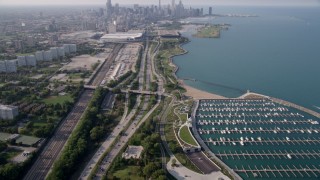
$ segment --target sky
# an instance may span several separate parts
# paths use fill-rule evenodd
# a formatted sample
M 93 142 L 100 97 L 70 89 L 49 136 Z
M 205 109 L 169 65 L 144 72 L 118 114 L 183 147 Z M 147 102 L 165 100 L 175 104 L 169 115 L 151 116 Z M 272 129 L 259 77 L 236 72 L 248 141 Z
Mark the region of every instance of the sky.
M 186 5 L 195 5 L 193 4 L 200 5 L 252 5 L 257 6 L 255 5 L 268 6 L 320 6 L 320 0 L 181 0 Z M 59 5 L 82 5 L 89 4 L 100 5 L 104 5 L 107 0 L 0 0 L 0 5 L 32 5 L 30 6 L 39 5 L 46 5 L 50 4 Z M 136 1 L 128 0 L 112 0 L 113 4 L 117 3 L 122 4 L 158 4 L 159 0 L 134 0 Z M 161 0 L 162 4 L 167 4 L 171 3 L 171 0 Z M 180 0 L 175 0 L 177 4 Z

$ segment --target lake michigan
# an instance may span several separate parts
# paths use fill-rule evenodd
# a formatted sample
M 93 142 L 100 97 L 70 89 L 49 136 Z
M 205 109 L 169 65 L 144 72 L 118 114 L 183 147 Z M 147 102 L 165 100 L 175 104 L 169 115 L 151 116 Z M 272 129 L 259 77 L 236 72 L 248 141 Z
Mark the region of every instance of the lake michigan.
M 175 57 L 173 61 L 179 68 L 176 75 L 180 78 L 190 78 L 198 80 L 196 81 L 185 80 L 185 83 L 196 88 L 228 97 L 236 97 L 240 96 L 242 92 L 247 90 L 287 100 L 314 110 L 320 112 L 320 19 L 320 7 L 222 7 L 214 7 L 214 14 L 247 14 L 256 15 L 259 17 L 226 17 L 195 19 L 187 19 L 188 21 L 195 22 L 223 23 L 232 24 L 228 31 L 222 31 L 220 39 L 205 39 L 192 37 L 193 32 L 184 32 L 183 36 L 188 37 L 192 41 L 182 47 L 190 53 L 181 56 Z

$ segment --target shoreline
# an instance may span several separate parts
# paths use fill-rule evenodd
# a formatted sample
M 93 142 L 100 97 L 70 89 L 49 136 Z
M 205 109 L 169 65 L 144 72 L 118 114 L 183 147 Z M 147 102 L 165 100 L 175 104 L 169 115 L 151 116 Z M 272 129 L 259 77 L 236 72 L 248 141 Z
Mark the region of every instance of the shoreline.
M 190 51 L 185 50 L 182 46 L 190 42 L 189 38 L 185 37 L 183 37 L 188 39 L 188 42 L 183 43 L 179 44 L 179 48 L 183 50 L 183 53 L 171 56 L 169 59 L 170 65 L 172 65 L 175 69 L 173 73 L 174 76 L 178 82 L 182 87 L 186 89 L 186 92 L 184 93 L 183 94 L 196 100 L 203 99 L 225 99 L 227 98 L 223 96 L 218 94 L 211 93 L 207 91 L 201 90 L 190 86 L 185 83 L 184 80 L 178 78 L 178 77 L 176 74 L 179 69 L 179 67 L 173 62 L 173 58 L 177 56 L 179 56 L 187 54 Z M 187 30 L 185 29 L 186 27 L 184 27 L 184 29 L 181 30 L 183 31 Z M 193 25 L 191 26 L 197 27 L 197 25 Z M 188 28 L 190 28 L 190 25 L 188 25 Z

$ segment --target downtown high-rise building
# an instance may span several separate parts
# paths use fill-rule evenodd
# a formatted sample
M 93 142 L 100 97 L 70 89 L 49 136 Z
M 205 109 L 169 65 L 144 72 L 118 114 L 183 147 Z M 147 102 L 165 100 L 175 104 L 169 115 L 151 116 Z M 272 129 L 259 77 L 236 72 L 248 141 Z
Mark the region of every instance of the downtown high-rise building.
M 106 15 L 105 13 L 106 18 L 109 18 L 111 16 L 112 12 L 112 5 L 111 0 L 107 0 L 106 7 Z

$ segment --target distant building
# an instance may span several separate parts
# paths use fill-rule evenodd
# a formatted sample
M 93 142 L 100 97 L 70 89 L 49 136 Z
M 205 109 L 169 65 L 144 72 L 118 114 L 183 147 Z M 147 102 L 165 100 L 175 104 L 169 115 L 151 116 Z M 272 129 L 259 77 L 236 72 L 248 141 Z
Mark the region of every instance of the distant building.
M 209 15 L 212 15 L 212 7 L 209 7 Z
M 114 23 L 109 24 L 108 27 L 108 33 L 111 34 L 116 33 L 117 32 L 117 28 L 116 21 L 114 21 Z
M 36 58 L 34 55 L 28 55 L 30 56 L 26 56 L 26 62 L 27 66 L 36 66 L 36 61 L 37 63 Z
M 59 47 L 58 49 L 58 53 L 59 57 L 64 57 L 65 55 L 65 51 L 63 47 Z
M 36 60 L 39 61 L 43 61 L 44 59 L 44 51 L 37 51 L 35 54 Z
M 15 41 L 14 42 L 16 51 L 17 50 L 22 50 L 23 48 L 23 44 L 21 40 L 17 40 Z
M 10 73 L 17 72 L 17 59 L 13 60 L 10 60 L 0 61 L 0 73 Z
M 5 61 L 6 65 L 6 72 L 8 73 L 12 73 L 17 72 L 17 60 L 7 60 Z
M 33 47 L 35 45 L 34 38 L 33 36 L 28 36 L 26 39 L 26 44 L 31 47 Z
M 141 41 L 143 39 L 143 35 L 145 34 L 141 33 L 114 33 L 112 34 L 106 34 L 102 37 L 100 39 L 101 41 L 106 42 L 124 42 L 137 41 Z
M 15 106 L 5 105 L 0 104 L 0 119 L 11 120 L 15 118 L 19 113 L 18 111 L 18 107 Z
M 0 73 L 5 73 L 6 71 L 6 62 L 4 61 L 0 61 Z
M 58 48 L 56 47 L 51 47 L 50 49 L 52 56 L 53 59 L 58 59 Z
M 65 54 L 74 53 L 77 51 L 77 47 L 76 44 L 64 44 L 63 46 L 65 53 Z
M 18 56 L 17 60 L 18 58 L 18 65 L 19 67 L 26 66 L 27 65 L 26 61 L 26 57 L 24 56 Z
M 52 54 L 50 50 L 46 51 L 44 53 L 44 61 L 52 61 L 53 57 L 52 59 Z

